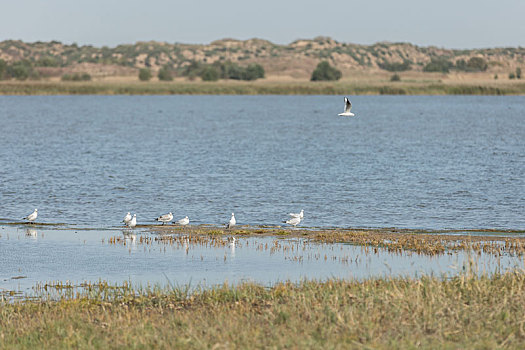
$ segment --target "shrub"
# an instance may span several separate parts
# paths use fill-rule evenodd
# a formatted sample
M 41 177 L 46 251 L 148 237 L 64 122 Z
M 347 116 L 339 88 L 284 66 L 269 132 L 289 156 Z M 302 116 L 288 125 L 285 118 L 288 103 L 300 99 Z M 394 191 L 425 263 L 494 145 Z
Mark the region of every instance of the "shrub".
M 401 81 L 401 77 L 397 74 L 395 74 L 391 76 L 390 81 L 395 82 Z
M 447 60 L 443 59 L 431 59 L 431 62 L 430 62 L 424 66 L 423 71 L 426 72 L 437 72 L 448 73 L 450 68 L 453 67 L 453 63 Z
M 516 77 L 517 79 L 521 79 L 521 68 L 519 67 L 517 68 L 516 69 Z
M 202 72 L 201 75 L 201 79 L 204 81 L 217 81 L 219 78 L 219 73 L 216 68 L 215 68 L 211 66 L 207 66 Z
M 396 62 L 394 63 L 386 62 L 388 61 L 378 62 L 378 66 L 382 69 L 392 72 L 397 72 L 410 70 L 411 68 L 411 62 L 405 59 L 403 63 Z
M 4 60 L 0 59 L 0 80 L 6 79 L 5 78 L 5 76 L 7 68 L 7 64 Z
M 265 73 L 264 69 L 261 65 L 257 64 L 250 64 L 250 65 L 246 67 L 243 76 L 243 80 L 255 80 L 260 78 L 264 78 Z
M 76 73 L 72 74 L 64 74 L 61 78 L 61 80 L 66 81 L 87 81 L 91 80 L 91 78 L 90 74 L 86 73 Z
M 515 79 L 516 77 L 514 73 L 509 73 L 509 79 Z
M 474 71 L 487 71 L 485 70 L 489 67 L 488 66 L 486 62 L 483 58 L 477 57 L 471 57 L 467 63 L 467 67 L 468 67 Z
M 173 79 L 170 69 L 167 67 L 162 67 L 158 72 L 157 76 L 159 80 L 164 81 L 172 81 Z
M 145 68 L 141 68 L 139 71 L 139 75 L 138 76 L 141 81 L 148 81 L 151 79 L 152 75 L 151 71 L 149 69 Z
M 339 80 L 342 76 L 342 72 L 335 68 L 331 66 L 327 61 L 323 61 L 318 64 L 316 68 L 313 72 L 311 77 L 311 81 L 330 81 Z

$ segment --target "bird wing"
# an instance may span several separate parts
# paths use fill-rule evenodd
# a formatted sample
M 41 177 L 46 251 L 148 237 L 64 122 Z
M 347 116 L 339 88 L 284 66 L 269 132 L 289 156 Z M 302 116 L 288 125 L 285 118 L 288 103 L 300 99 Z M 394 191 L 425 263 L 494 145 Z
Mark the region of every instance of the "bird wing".
M 352 107 L 352 105 L 349 99 L 345 97 L 345 107 L 344 111 L 345 113 L 349 113 Z

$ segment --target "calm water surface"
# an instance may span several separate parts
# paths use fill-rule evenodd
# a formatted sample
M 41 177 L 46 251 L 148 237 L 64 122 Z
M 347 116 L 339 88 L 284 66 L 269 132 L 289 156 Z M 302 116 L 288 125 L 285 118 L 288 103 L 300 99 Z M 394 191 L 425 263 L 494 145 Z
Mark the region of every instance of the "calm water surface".
M 57 281 L 69 281 L 76 285 L 85 281 L 96 282 L 100 279 L 119 284 L 128 281 L 135 285 L 168 285 L 198 287 L 214 286 L 226 282 L 236 284 L 243 281 L 253 281 L 267 286 L 280 281 L 299 281 L 305 278 L 323 280 L 330 278 L 354 279 L 389 276 L 415 276 L 426 275 L 449 276 L 461 273 L 470 260 L 475 261 L 475 271 L 483 273 L 503 272 L 511 268 L 523 268 L 523 258 L 506 255 L 499 257 L 487 254 L 469 256 L 462 251 L 431 257 L 409 252 L 393 254 L 381 249 L 376 250 L 345 244 L 320 244 L 301 239 L 283 239 L 268 237 L 240 237 L 234 246 L 226 242 L 226 237 L 218 238 L 225 244 L 197 244 L 193 241 L 168 244 L 154 240 L 149 244 L 141 243 L 140 239 L 153 236 L 135 229 L 135 241 L 124 235 L 127 231 L 111 230 L 64 230 L 23 227 L 0 226 L 0 291 L 16 290 L 29 295 L 36 284 Z M 120 240 L 117 244 L 110 243 L 112 237 Z
M 352 100 L 357 118 L 346 119 L 337 116 L 344 106 L 340 96 L 0 96 L 0 222 L 15 221 L 39 208 L 39 222 L 75 224 L 85 227 L 108 228 L 118 224 L 127 211 L 136 212 L 139 223 L 150 223 L 160 214 L 172 211 L 177 219 L 188 215 L 193 223 L 224 224 L 234 211 L 240 224 L 279 224 L 290 211 L 305 210 L 304 226 L 336 227 L 383 227 L 451 229 L 474 228 L 525 229 L 525 101 L 524 97 L 450 96 L 356 96 Z

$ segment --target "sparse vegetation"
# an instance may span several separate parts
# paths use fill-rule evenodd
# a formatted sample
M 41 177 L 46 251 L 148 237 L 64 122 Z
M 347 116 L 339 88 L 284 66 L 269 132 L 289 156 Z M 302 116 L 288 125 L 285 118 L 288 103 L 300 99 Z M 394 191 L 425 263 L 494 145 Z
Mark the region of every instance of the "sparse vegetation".
M 403 63 L 395 62 L 387 62 L 389 61 L 378 62 L 378 66 L 383 69 L 392 72 L 397 72 L 406 71 L 411 69 L 411 62 L 407 60 L 404 60 Z
M 86 73 L 75 73 L 73 74 L 65 74 L 60 78 L 64 81 L 89 81 L 92 79 L 91 78 L 90 74 Z

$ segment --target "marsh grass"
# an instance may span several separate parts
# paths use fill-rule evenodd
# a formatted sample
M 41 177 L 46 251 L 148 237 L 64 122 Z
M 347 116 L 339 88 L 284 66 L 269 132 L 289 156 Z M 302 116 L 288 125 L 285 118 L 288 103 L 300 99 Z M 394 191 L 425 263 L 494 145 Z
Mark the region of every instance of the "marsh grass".
M 32 81 L 1 81 L 0 86 L 0 95 L 92 95 L 96 94 L 105 95 L 170 95 L 174 94 L 201 95 L 330 95 L 375 95 L 379 94 L 396 95 L 438 95 L 457 94 L 480 95 L 525 95 L 525 83 L 475 83 L 441 83 L 422 81 L 390 82 L 386 81 L 328 82 L 276 82 L 268 81 L 246 82 L 188 82 L 184 81 L 170 82 L 110 82 L 98 81 L 76 82 Z
M 0 339 L 3 348 L 183 348 L 187 349 L 222 348 L 383 348 L 523 348 L 525 344 L 525 290 L 525 275 L 519 271 L 491 276 L 466 274 L 449 279 L 433 277 L 411 278 L 376 278 L 363 281 L 330 280 L 325 282 L 305 281 L 298 283 L 279 283 L 269 288 L 254 284 L 247 283 L 234 287 L 225 284 L 214 288 L 191 291 L 183 287 L 153 287 L 134 289 L 129 285 L 117 286 L 101 283 L 87 285 L 81 290 L 57 288 L 52 302 L 46 298 L 47 292 L 41 290 L 39 297 L 21 302 L 0 302 Z

